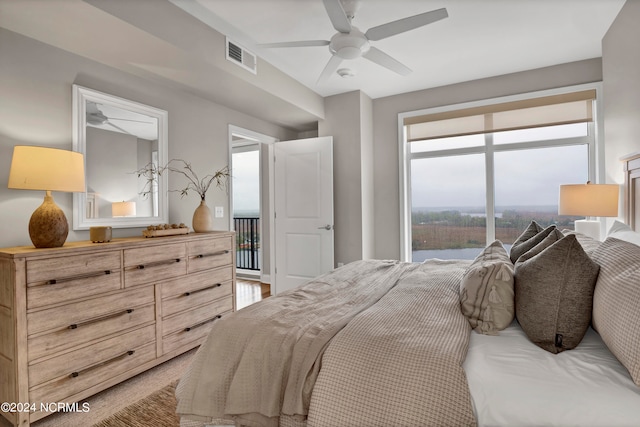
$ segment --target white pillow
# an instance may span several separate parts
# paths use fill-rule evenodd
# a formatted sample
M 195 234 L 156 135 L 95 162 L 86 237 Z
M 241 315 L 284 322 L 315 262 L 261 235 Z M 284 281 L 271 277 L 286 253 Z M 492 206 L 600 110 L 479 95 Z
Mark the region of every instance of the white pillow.
M 640 233 L 633 231 L 628 225 L 616 220 L 609 230 L 607 237 L 612 237 L 635 244 L 636 245 L 640 246 Z

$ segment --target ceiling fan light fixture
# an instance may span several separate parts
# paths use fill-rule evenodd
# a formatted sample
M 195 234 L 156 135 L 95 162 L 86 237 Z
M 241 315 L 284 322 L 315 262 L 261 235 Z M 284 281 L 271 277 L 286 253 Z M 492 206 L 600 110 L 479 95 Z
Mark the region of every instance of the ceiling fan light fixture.
M 364 34 L 354 27 L 352 27 L 352 32 L 347 34 L 343 33 L 336 33 L 331 39 L 329 46 L 331 53 L 343 59 L 354 59 L 360 57 L 370 49 L 370 45 Z

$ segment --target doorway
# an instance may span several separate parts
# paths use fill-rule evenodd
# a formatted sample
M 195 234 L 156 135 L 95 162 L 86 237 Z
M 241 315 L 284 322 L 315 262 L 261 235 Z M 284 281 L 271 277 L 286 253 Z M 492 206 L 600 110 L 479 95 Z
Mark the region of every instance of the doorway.
M 276 139 L 249 130 L 229 125 L 229 162 L 232 178 L 230 182 L 229 196 L 230 210 L 230 229 L 236 231 L 236 270 L 238 277 L 269 283 L 269 279 L 264 277 L 264 254 L 262 249 L 269 241 L 263 233 L 265 229 L 264 219 L 266 214 L 263 204 L 262 190 L 264 181 L 262 164 L 263 158 L 263 145 L 273 143 Z

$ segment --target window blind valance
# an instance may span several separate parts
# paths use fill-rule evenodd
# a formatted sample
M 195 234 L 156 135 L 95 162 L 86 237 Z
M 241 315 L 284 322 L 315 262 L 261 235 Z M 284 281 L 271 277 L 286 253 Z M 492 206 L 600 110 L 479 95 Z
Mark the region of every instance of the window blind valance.
M 404 123 L 406 130 L 407 142 L 466 135 L 478 134 L 545 126 L 587 122 L 593 121 L 593 103 L 596 94 L 595 89 L 577 92 L 529 99 L 449 111 L 405 118 Z

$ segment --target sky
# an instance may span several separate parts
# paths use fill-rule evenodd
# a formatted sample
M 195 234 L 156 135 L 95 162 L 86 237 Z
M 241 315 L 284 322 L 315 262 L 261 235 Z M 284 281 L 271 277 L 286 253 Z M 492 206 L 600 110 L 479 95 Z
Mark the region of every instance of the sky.
M 259 151 L 249 151 L 251 152 L 233 153 L 232 169 L 233 205 L 235 211 L 243 212 L 244 211 L 259 211 L 260 190 L 259 171 Z
M 496 152 L 494 159 L 495 181 L 495 203 L 497 207 L 519 205 L 524 206 L 557 205 L 560 184 L 579 184 L 586 183 L 588 176 L 588 145 L 583 145 L 554 147 Z M 413 208 L 426 207 L 469 207 L 484 206 L 486 202 L 485 154 L 469 154 L 456 156 L 415 159 L 411 163 L 412 203 Z

